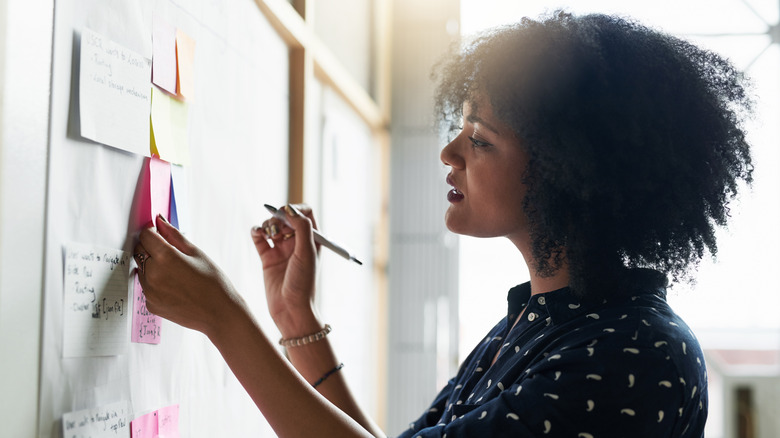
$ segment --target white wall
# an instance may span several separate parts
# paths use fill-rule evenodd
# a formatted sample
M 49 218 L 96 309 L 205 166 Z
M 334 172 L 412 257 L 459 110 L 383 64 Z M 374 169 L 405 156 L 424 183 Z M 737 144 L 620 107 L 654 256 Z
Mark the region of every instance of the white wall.
M 0 356 L 0 422 L 3 436 L 28 437 L 36 434 L 40 339 L 44 233 L 44 211 L 45 199 L 52 30 L 52 0 L 5 0 L 0 3 Z

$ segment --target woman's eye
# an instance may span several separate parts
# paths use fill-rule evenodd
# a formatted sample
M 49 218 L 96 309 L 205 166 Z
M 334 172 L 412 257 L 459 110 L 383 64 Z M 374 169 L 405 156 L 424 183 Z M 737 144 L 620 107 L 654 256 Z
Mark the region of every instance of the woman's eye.
M 473 137 L 469 136 L 468 138 L 472 143 L 474 147 L 477 147 L 481 148 L 489 146 L 491 146 L 491 144 L 483 141 L 478 140 Z

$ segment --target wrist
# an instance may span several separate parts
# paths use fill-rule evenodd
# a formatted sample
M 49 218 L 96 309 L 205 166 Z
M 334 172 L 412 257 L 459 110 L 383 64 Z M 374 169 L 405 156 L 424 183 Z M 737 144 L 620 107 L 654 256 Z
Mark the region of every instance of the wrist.
M 274 317 L 274 321 L 283 339 L 299 338 L 311 335 L 322 330 L 324 326 L 316 312 L 312 307 L 295 312 L 289 312 L 285 314 Z

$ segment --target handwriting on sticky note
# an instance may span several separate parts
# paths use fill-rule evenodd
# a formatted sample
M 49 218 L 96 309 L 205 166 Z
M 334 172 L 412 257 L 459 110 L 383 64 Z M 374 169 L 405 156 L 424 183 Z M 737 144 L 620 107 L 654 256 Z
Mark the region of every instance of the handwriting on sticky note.
M 137 343 L 159 344 L 161 332 L 162 318 L 148 311 L 146 304 L 146 298 L 143 292 L 142 287 L 138 279 L 137 273 L 134 277 L 133 315 L 131 333 L 131 341 Z
M 123 353 L 127 346 L 127 322 L 128 286 L 130 255 L 121 250 L 72 243 L 64 246 L 64 295 L 63 306 L 64 318 L 63 337 L 63 357 L 71 357 L 117 355 Z
M 132 420 L 131 425 L 131 438 L 157 438 L 158 434 L 158 419 L 157 421 L 158 412 L 154 411 Z
M 64 414 L 62 419 L 63 433 L 64 438 L 102 438 L 127 436 L 129 431 L 128 414 L 129 416 L 129 402 L 123 401 L 104 406 L 100 408 L 88 409 Z
M 149 116 L 151 100 L 151 64 L 149 60 L 88 29 L 83 29 L 81 36 L 79 74 L 79 114 L 81 135 L 94 141 L 142 155 L 149 155 Z
M 135 419 L 131 423 L 131 438 L 179 438 L 178 422 L 179 412 L 179 405 L 172 405 L 149 413 Z
M 158 434 L 159 438 L 179 438 L 179 405 L 173 405 L 160 409 L 158 412 Z

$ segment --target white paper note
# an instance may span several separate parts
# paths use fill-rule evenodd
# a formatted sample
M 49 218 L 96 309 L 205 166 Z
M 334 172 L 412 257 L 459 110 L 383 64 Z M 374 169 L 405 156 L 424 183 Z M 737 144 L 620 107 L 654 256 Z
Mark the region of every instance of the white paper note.
M 81 135 L 94 141 L 142 155 L 150 156 L 150 129 L 149 125 L 151 102 L 151 61 L 141 56 L 86 28 L 81 32 L 79 87 L 79 114 Z
M 64 246 L 64 262 L 63 337 L 63 357 L 104 356 L 123 354 L 129 345 L 129 333 L 130 303 L 128 298 L 130 254 L 120 250 L 90 246 L 76 243 L 72 243 Z
M 128 418 L 130 413 L 128 402 L 124 401 L 104 406 L 99 408 L 89 409 L 67 413 L 63 415 L 63 438 L 105 438 L 126 437 L 130 435 L 130 431 Z

